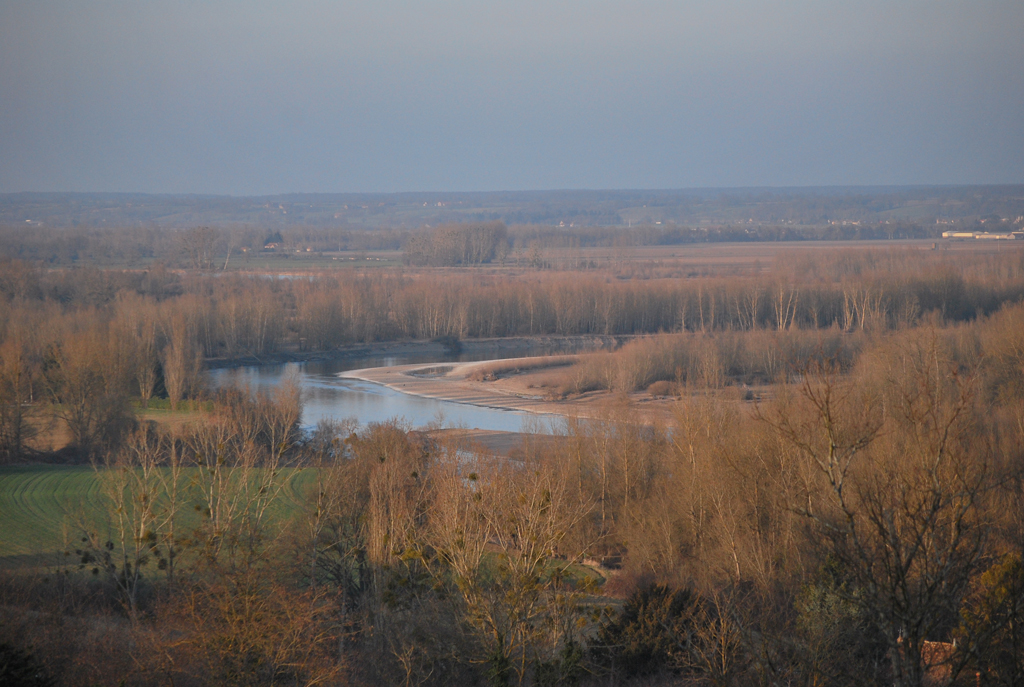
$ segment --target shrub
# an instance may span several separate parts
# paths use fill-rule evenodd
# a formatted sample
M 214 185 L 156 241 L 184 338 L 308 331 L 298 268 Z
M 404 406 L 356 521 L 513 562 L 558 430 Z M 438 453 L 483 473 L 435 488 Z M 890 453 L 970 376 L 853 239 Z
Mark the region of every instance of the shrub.
M 650 395 L 663 397 L 668 396 L 677 396 L 676 390 L 673 384 L 665 380 L 661 380 L 650 385 L 647 390 Z
M 55 684 L 31 654 L 5 643 L 0 643 L 0 684 L 7 685 L 11 687 L 49 687 Z
M 697 606 L 696 595 L 687 589 L 674 589 L 660 584 L 648 584 L 638 588 L 624 604 L 618 617 L 602 626 L 599 630 L 594 650 L 596 660 L 605 666 L 630 676 L 651 675 L 667 669 L 678 670 L 687 663 L 685 656 L 694 628 Z

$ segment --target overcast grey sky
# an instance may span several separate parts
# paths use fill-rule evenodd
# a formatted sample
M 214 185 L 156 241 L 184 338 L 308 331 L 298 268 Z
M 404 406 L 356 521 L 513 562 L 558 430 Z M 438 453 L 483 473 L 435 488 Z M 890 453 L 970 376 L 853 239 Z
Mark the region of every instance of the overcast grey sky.
M 312 192 L 893 184 L 1023 183 L 1024 177 L 1024 1 L 813 0 L 597 1 L 388 1 L 345 2 L 0 0 L 0 192 L 55 190 L 224 193 Z

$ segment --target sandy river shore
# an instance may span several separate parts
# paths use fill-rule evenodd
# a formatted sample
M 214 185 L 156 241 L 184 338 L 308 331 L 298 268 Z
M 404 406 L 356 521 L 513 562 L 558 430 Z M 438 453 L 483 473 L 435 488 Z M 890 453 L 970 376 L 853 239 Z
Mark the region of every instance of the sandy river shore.
M 360 369 L 343 372 L 340 376 L 380 384 L 400 392 L 435 399 L 492 408 L 536 413 L 540 419 L 564 417 L 594 418 L 606 416 L 611 408 L 628 403 L 644 422 L 665 422 L 670 419 L 673 401 L 669 399 L 656 399 L 645 393 L 633 394 L 627 397 L 606 392 L 593 392 L 565 400 L 551 399 L 540 386 L 539 379 L 574 361 L 575 356 L 538 356 L 495 361 L 418 364 Z M 490 370 L 497 370 L 497 374 L 487 375 Z
M 541 393 L 532 391 L 521 383 L 511 385 L 509 378 L 495 381 L 480 381 L 469 379 L 476 372 L 491 368 L 498 362 L 505 364 L 518 363 L 533 370 L 564 364 L 571 360 L 573 356 L 540 356 L 507 360 L 458 363 L 441 363 L 402 365 L 351 370 L 341 373 L 340 377 L 357 379 L 379 384 L 403 393 L 429 398 L 484 407 L 563 416 L 581 413 L 583 409 L 572 402 L 548 400 Z M 516 375 L 511 379 L 517 379 L 526 375 Z

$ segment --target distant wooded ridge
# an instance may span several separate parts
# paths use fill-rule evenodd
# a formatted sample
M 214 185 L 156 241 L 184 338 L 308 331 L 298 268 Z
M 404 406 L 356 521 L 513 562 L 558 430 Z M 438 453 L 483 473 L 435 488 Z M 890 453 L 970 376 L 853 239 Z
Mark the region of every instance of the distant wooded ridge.
M 700 226 L 750 224 L 813 227 L 859 223 L 913 223 L 937 226 L 954 223 L 1024 224 L 1024 185 L 980 186 L 901 186 L 684 189 L 680 190 L 576 190 L 493 192 L 433 192 L 322 194 L 285 194 L 245 197 L 178 194 L 100 193 L 24 193 L 0 194 L 0 226 L 162 227 L 221 226 L 377 228 L 408 228 L 449 223 L 501 221 L 509 225 L 525 224 L 574 227 Z

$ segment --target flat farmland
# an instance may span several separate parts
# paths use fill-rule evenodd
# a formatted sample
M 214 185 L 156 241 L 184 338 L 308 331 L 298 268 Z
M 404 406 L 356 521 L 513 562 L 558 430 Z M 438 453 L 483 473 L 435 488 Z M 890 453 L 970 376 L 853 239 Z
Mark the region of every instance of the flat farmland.
M 228 264 L 228 271 L 283 272 L 293 272 L 329 271 L 351 269 L 364 269 L 400 266 L 403 262 L 403 254 L 400 250 L 317 251 L 293 250 L 273 253 L 255 251 L 231 258 Z
M 802 259 L 812 260 L 835 252 L 872 250 L 887 251 L 926 251 L 951 256 L 963 254 L 980 255 L 1024 254 L 1024 241 L 958 241 L 924 240 L 803 241 L 783 242 L 715 243 L 686 244 L 663 246 L 641 246 L 562 248 L 542 250 L 541 257 L 554 268 L 598 268 L 621 269 L 627 266 L 646 266 L 675 272 L 677 276 L 728 276 L 769 272 L 783 261 L 788 263 Z
M 256 252 L 232 255 L 227 267 L 227 273 L 260 274 L 289 277 L 372 272 L 382 269 L 400 269 L 404 276 L 414 278 L 420 275 L 470 272 L 476 274 L 539 276 L 564 271 L 605 271 L 621 278 L 669 278 L 753 276 L 802 260 L 810 262 L 835 253 L 871 250 L 880 251 L 920 251 L 948 257 L 988 255 L 995 256 L 1011 253 L 1024 254 L 1024 241 L 920 239 L 908 240 L 784 241 L 718 242 L 644 246 L 629 245 L 626 238 L 624 245 L 595 247 L 554 247 L 531 243 L 517 244 L 502 259 L 480 265 L 448 267 L 411 266 L 405 264 L 402 250 L 318 251 L 293 250 L 276 253 Z M 149 267 L 145 263 L 135 265 L 134 270 Z
M 237 265 L 238 269 L 260 272 L 328 273 L 340 269 L 364 269 L 401 266 L 405 276 L 414 278 L 419 275 L 463 273 L 539 277 L 565 271 L 605 272 L 620 278 L 668 278 L 753 276 L 780 268 L 785 271 L 802 262 L 813 263 L 828 255 L 864 251 L 929 253 L 938 258 L 956 258 L 962 256 L 1000 256 L 1008 253 L 1024 255 L 1024 241 L 1008 241 L 917 239 L 905 240 L 716 242 L 645 246 L 562 247 L 519 245 L 500 260 L 481 265 L 453 267 L 412 267 L 403 265 L 402 251 L 367 251 L 356 253 L 325 253 L 317 258 L 298 255 L 292 260 L 271 260 Z

